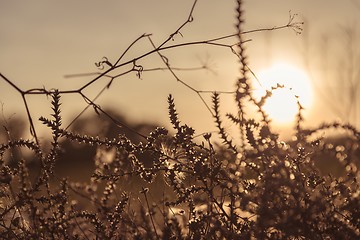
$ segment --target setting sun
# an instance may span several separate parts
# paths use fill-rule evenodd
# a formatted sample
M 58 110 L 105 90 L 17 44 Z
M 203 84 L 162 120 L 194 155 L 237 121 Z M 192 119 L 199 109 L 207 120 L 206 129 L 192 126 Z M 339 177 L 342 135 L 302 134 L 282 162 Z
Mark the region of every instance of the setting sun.
M 264 69 L 257 73 L 257 77 L 260 83 L 261 84 L 255 83 L 256 89 L 255 87 L 254 96 L 258 99 L 265 95 L 266 91 L 279 84 L 284 86 L 284 88 L 279 88 L 273 91 L 272 96 L 265 102 L 264 109 L 271 119 L 276 123 L 285 124 L 293 121 L 298 109 L 296 96 L 298 96 L 301 104 L 304 108 L 309 108 L 312 102 L 312 89 L 310 81 L 305 72 L 291 65 L 282 63 L 278 63 L 271 66 L 271 67 Z

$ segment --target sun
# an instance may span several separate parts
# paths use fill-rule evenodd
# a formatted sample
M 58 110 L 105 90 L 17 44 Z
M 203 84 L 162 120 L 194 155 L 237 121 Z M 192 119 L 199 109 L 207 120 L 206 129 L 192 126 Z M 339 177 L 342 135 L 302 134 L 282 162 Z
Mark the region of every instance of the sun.
M 311 83 L 309 78 L 305 72 L 300 69 L 288 64 L 282 63 L 277 63 L 268 68 L 262 70 L 256 74 L 259 83 L 255 82 L 254 98 L 259 99 L 265 95 L 266 91 L 277 86 L 277 84 L 283 85 L 285 87 L 274 90 L 272 95 L 266 102 L 264 106 L 265 111 L 273 122 L 280 124 L 288 124 L 293 122 L 298 111 L 297 99 L 299 100 L 302 106 L 306 109 L 311 106 L 313 96 Z

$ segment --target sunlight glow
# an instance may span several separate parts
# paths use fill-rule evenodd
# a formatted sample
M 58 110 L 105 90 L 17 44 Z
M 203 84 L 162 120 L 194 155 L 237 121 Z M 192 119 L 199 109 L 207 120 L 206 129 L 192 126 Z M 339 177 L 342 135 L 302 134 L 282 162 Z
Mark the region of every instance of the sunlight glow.
M 260 86 L 256 81 L 257 87 L 255 88 L 254 95 L 256 99 L 259 99 L 267 92 L 265 91 L 277 86 L 277 84 L 284 85 L 284 88 L 274 90 L 272 96 L 268 98 L 264 106 L 264 109 L 271 119 L 276 123 L 284 124 L 291 123 L 295 118 L 298 111 L 297 100 L 295 96 L 298 96 L 301 104 L 305 109 L 309 108 L 312 102 L 312 87 L 309 79 L 305 72 L 291 65 L 282 63 L 278 63 L 257 73 L 257 77 L 262 86 Z

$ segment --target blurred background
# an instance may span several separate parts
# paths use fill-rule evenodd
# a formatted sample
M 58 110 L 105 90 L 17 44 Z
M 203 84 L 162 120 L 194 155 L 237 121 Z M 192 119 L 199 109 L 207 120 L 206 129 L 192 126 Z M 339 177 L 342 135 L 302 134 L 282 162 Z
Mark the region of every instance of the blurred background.
M 35 88 L 75 90 L 92 80 L 96 75 L 81 74 L 105 71 L 97 68 L 94 63 L 102 61 L 104 56 L 113 64 L 130 44 L 144 33 L 150 34 L 155 45 L 159 45 L 186 20 L 193 4 L 192 0 L 177 1 L 173 0 L 101 1 L 15 1 L 0 0 L 0 72 L 23 91 Z M 259 79 L 254 81 L 254 88 L 264 89 L 278 82 L 296 88 L 290 81 L 299 82 L 299 92 L 295 92 L 304 103 L 306 124 L 310 126 L 335 120 L 360 126 L 359 80 L 360 74 L 359 16 L 360 0 L 304 0 L 300 1 L 292 0 L 253 0 L 244 2 L 245 31 L 286 25 L 290 17 L 296 14 L 294 21 L 304 22 L 302 34 L 298 34 L 291 29 L 255 32 L 245 35 L 249 66 Z M 145 122 L 150 125 L 163 125 L 170 128 L 167 110 L 167 95 L 172 93 L 182 122 L 194 127 L 197 134 L 214 130 L 215 125 L 209 111 L 196 93 L 177 81 L 168 70 L 143 71 L 140 78 L 133 72 L 115 79 L 112 84 L 95 102 L 103 108 L 116 113 L 124 121 L 138 127 Z M 204 45 L 196 45 L 169 49 L 162 52 L 167 58 L 171 67 L 184 69 L 175 72 L 182 81 L 199 91 L 215 91 L 226 92 L 233 91 L 235 82 L 239 74 L 238 59 L 229 48 Z M 236 32 L 235 1 L 199 0 L 193 12 L 194 21 L 185 26 L 167 45 L 206 40 L 229 35 Z M 5 132 L 11 128 L 14 133 L 29 135 L 29 129 L 23 100 L 20 93 L 0 78 L 0 118 Z M 50 132 L 36 120 L 41 116 L 49 117 L 51 99 L 44 95 L 25 95 L 40 139 Z M 63 94 L 62 99 L 63 124 L 66 126 L 88 105 L 79 94 Z M 289 118 L 281 119 L 276 112 L 292 112 L 282 105 L 287 101 L 281 97 L 268 108 L 276 109 L 272 115 L 274 127 L 280 129 L 285 140 L 289 137 L 293 126 L 294 114 Z M 136 43 L 124 57 L 122 63 L 154 49 L 145 37 Z M 166 67 L 157 53 L 135 62 L 146 69 Z M 82 91 L 92 100 L 109 82 L 109 78 L 101 78 Z M 221 94 L 221 110 L 223 114 L 236 111 L 233 94 Z M 109 129 L 89 124 L 90 134 L 105 134 Z M 79 120 L 96 116 L 92 107 Z M 203 98 L 211 107 L 211 94 L 203 93 Z M 236 43 L 236 37 L 225 41 L 228 45 Z M 118 70 L 117 74 L 129 70 L 130 65 Z M 208 69 L 190 70 L 203 66 Z M 289 75 L 279 75 L 280 72 L 289 72 Z M 2 142 L 6 140 L 3 134 Z

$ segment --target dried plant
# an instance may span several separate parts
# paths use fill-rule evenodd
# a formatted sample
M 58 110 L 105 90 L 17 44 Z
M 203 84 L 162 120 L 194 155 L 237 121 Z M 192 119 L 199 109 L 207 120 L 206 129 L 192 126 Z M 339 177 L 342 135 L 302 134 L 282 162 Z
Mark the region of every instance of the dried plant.
M 34 140 L 12 140 L 0 145 L 0 234 L 3 239 L 356 239 L 360 237 L 359 151 L 360 133 L 354 126 L 337 123 L 325 124 L 313 129 L 303 128 L 302 108 L 299 99 L 294 141 L 282 142 L 271 126 L 271 122 L 263 108 L 264 103 L 279 86 L 275 87 L 258 101 L 252 95 L 252 86 L 248 75 L 252 74 L 246 58 L 246 41 L 242 36 L 255 31 L 242 31 L 243 19 L 242 1 L 238 0 L 236 34 L 198 42 L 185 43 L 181 45 L 203 44 L 229 48 L 239 57 L 240 69 L 233 94 L 238 112 L 222 115 L 220 109 L 222 92 L 212 92 L 212 108 L 202 97 L 209 92 L 197 90 L 180 79 L 162 50 L 179 47 L 180 45 L 166 45 L 180 30 L 193 21 L 194 4 L 186 21 L 160 45 L 153 44 L 150 35 L 143 35 L 133 42 L 114 64 L 105 58 L 96 65 L 104 71 L 80 88 L 68 91 L 39 89 L 22 90 L 1 74 L 2 79 L 15 88 L 23 98 Z M 176 109 L 175 99 L 169 94 L 168 101 L 169 119 L 173 128 L 171 132 L 160 126 L 146 136 L 120 121 L 84 94 L 83 90 L 104 76 L 110 79 L 107 85 L 99 92 L 98 97 L 120 76 L 134 71 L 140 76 L 146 69 L 136 63 L 150 54 L 158 54 L 178 82 L 197 94 L 214 118 L 221 143 L 217 145 L 212 133 L 203 134 L 199 141 L 193 128 L 183 123 Z M 143 141 L 134 141 L 123 133 L 113 138 L 90 136 L 73 132 L 62 126 L 61 111 L 61 96 L 65 94 L 79 94 L 98 114 L 106 116 L 112 122 L 136 134 Z M 95 168 L 91 178 L 82 183 L 59 177 L 55 167 L 61 157 L 65 140 L 96 148 L 93 161 Z M 25 96 L 32 94 L 45 94 L 51 97 L 52 112 L 51 118 L 41 117 L 40 121 L 52 131 L 51 148 L 45 152 L 40 145 Z M 32 151 L 39 166 L 36 171 L 31 170 L 24 159 L 20 159 L 16 164 L 10 165 L 5 161 L 5 152 L 22 147 Z M 135 43 L 145 37 L 155 46 L 153 51 L 123 63 L 122 58 Z M 343 171 L 341 175 L 325 174 L 319 166 L 319 158 L 330 155 L 341 164 Z M 346 130 L 349 136 L 346 144 L 329 142 L 325 139 L 317 137 L 319 133 L 330 129 Z M 223 123 L 224 118 L 233 122 L 241 135 L 236 141 Z M 291 15 L 289 23 L 279 28 L 258 30 L 272 30 L 282 28 L 290 28 L 298 32 L 302 27 Z M 132 70 L 116 75 L 112 75 L 118 67 L 132 65 Z M 220 40 L 237 37 L 237 43 L 232 45 L 221 44 Z M 253 113 L 247 110 L 247 105 L 253 105 L 257 111 Z

